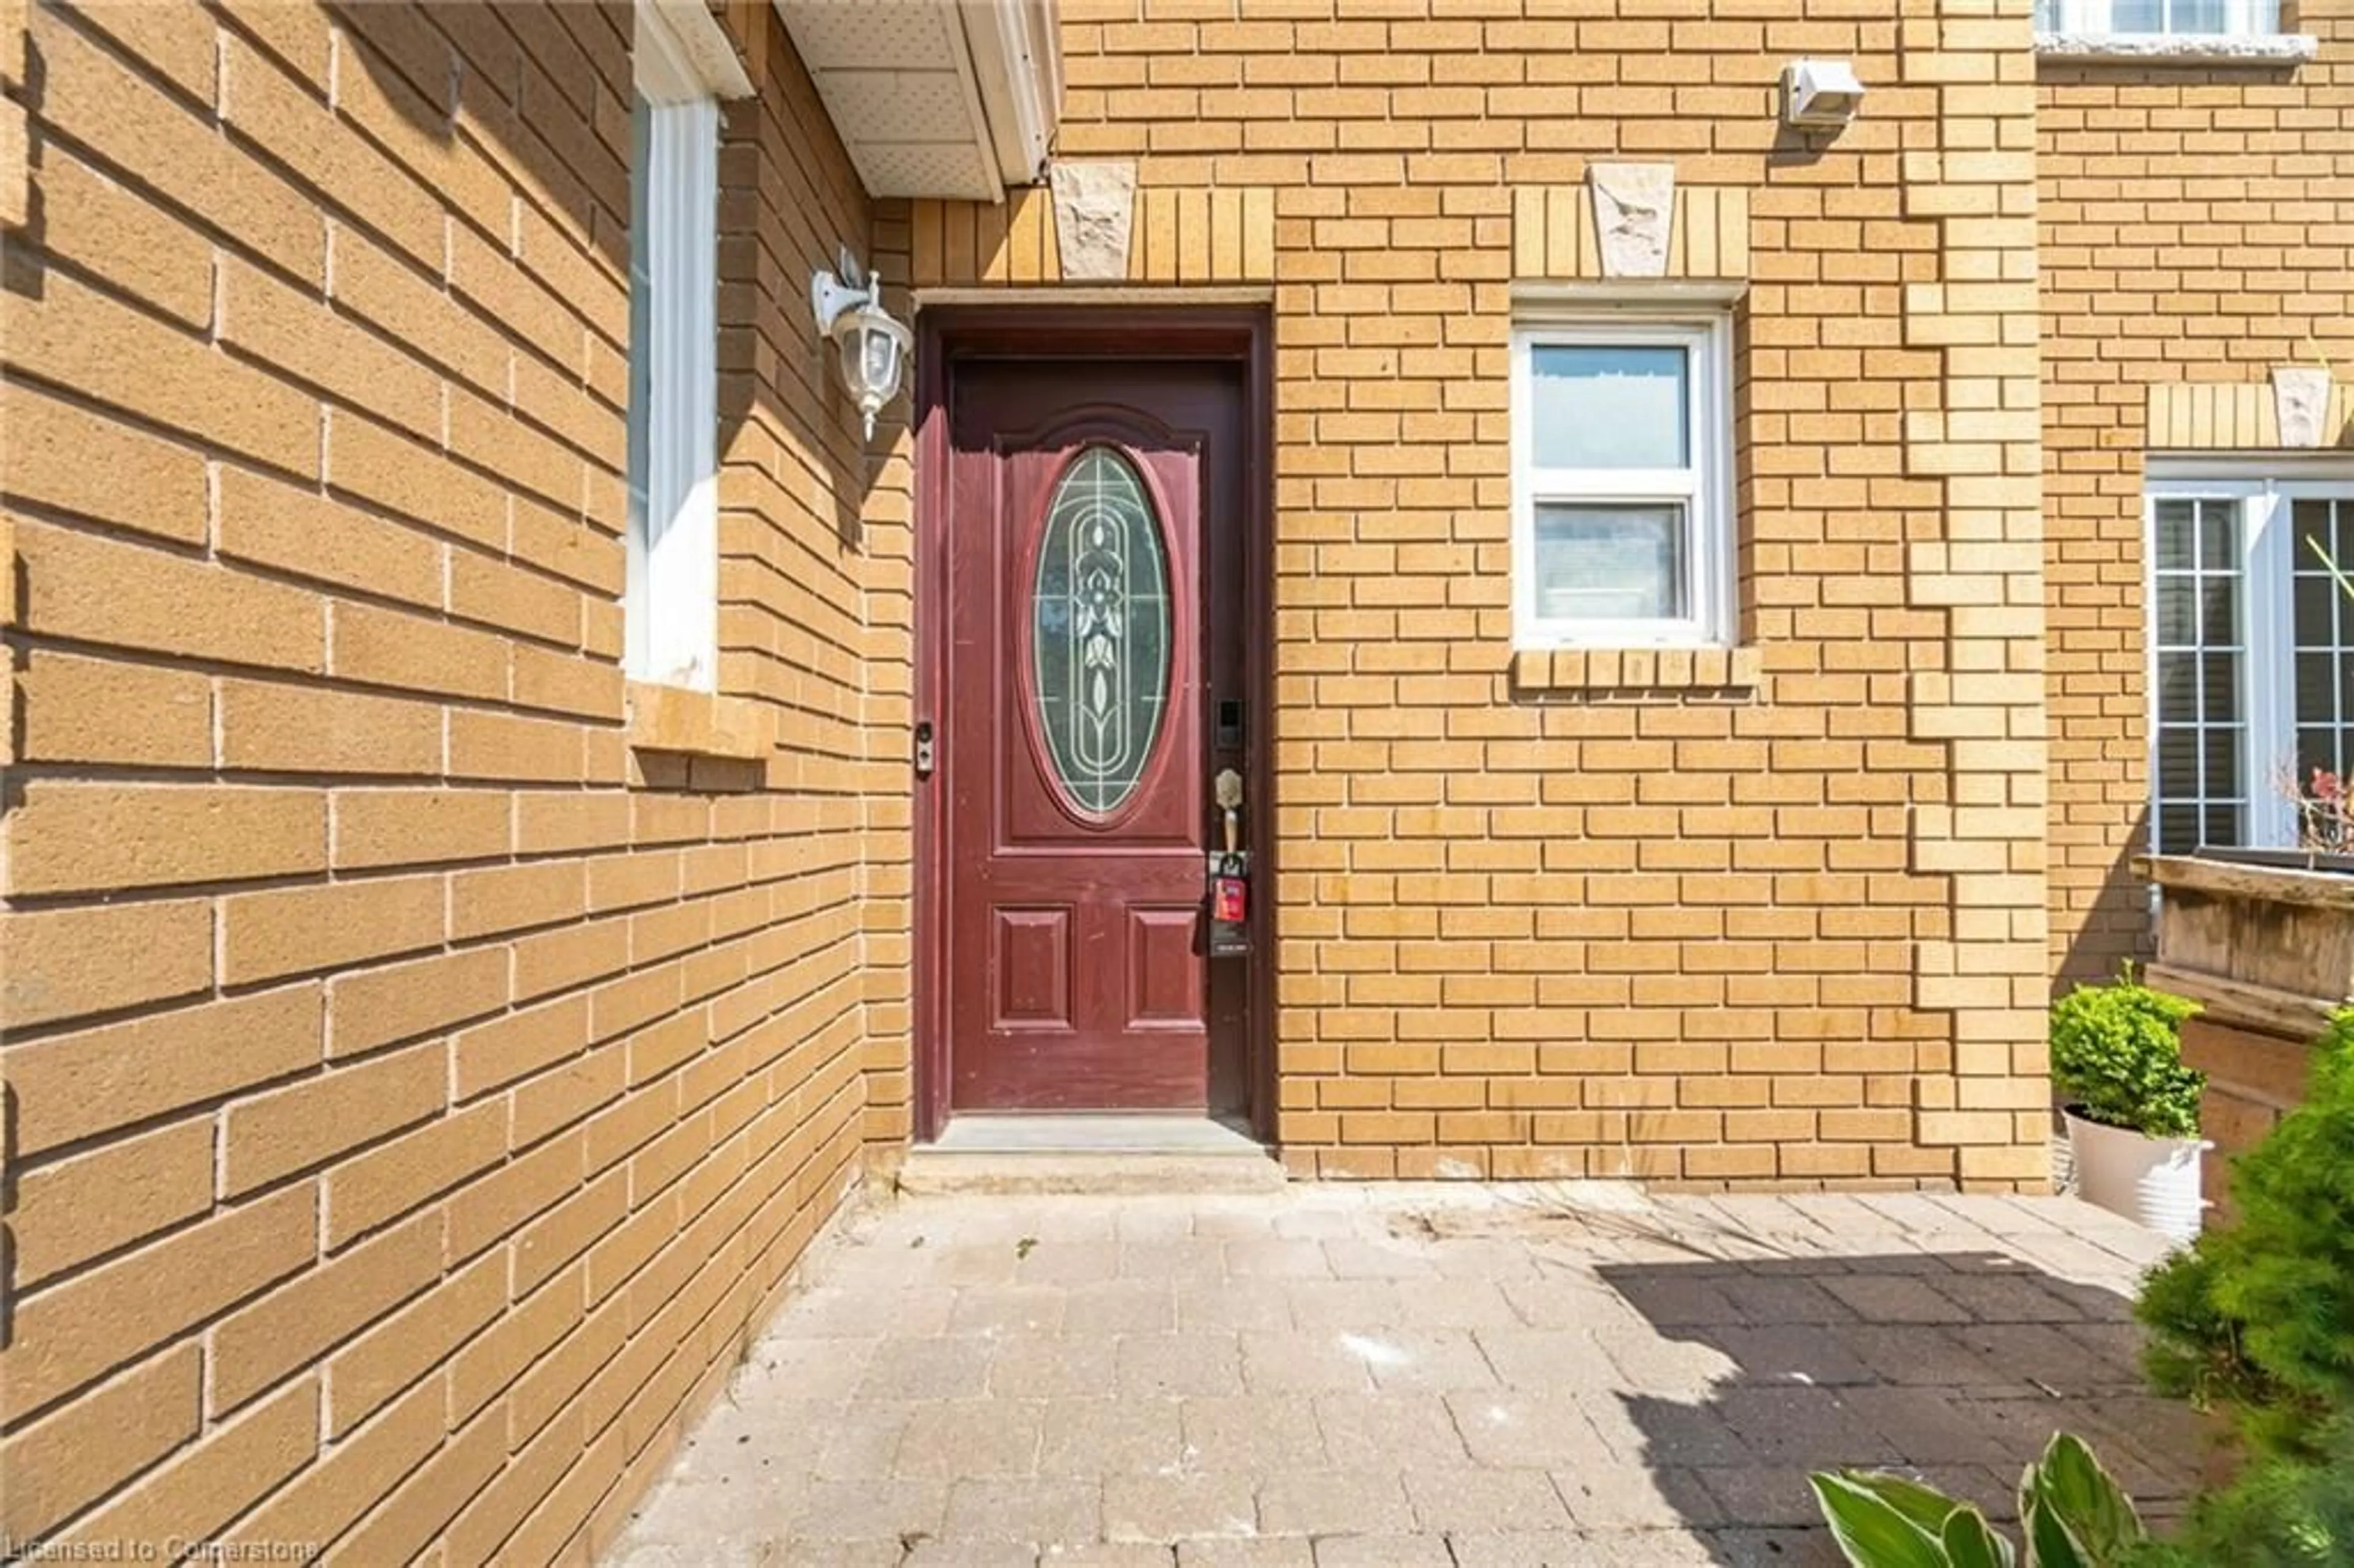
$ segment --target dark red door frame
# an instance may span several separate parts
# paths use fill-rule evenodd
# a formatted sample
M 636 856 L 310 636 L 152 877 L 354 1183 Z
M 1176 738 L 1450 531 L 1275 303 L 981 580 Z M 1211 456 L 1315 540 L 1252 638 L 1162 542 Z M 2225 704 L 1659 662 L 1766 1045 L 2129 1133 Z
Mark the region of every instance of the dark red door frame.
M 912 723 L 939 723 L 944 680 L 949 450 L 949 412 L 959 363 L 978 358 L 1212 359 L 1245 366 L 1244 471 L 1249 713 L 1247 806 L 1254 887 L 1246 1068 L 1251 1126 L 1261 1140 L 1272 1142 L 1276 1103 L 1274 1062 L 1276 812 L 1274 793 L 1272 322 L 1265 307 L 1011 304 L 944 306 L 918 312 L 916 366 L 915 695 Z M 944 779 L 953 759 L 945 755 L 930 779 L 913 780 L 913 1065 L 916 1138 L 928 1142 L 938 1137 L 947 1118 L 949 1087 Z

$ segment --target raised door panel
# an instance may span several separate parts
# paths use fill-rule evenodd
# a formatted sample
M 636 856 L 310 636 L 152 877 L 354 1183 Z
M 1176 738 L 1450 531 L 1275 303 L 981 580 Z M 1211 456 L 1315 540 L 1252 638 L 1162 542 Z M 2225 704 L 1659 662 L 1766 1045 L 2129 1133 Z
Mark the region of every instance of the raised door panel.
M 991 965 L 997 978 L 996 1026 L 1004 1029 L 1069 1031 L 1075 1022 L 1072 1002 L 1073 912 L 1067 908 L 1001 907 L 996 910 Z
M 1202 966 L 1193 959 L 1201 947 L 1199 907 L 1130 907 L 1125 910 L 1128 1022 L 1133 1028 L 1199 1029 L 1203 1016 Z

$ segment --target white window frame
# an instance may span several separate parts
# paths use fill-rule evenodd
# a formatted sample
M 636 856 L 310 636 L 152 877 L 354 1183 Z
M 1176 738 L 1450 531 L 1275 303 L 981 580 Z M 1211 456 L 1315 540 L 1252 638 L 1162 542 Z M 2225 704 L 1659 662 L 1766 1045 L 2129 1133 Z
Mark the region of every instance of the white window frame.
M 2289 504 L 2299 499 L 2322 498 L 2354 503 L 2354 465 L 2340 456 L 2317 459 L 2151 458 L 2147 466 L 2144 512 L 2147 771 L 2152 843 L 2156 842 L 2159 737 L 2156 511 L 2160 500 L 2225 502 L 2239 508 L 2243 594 L 2240 611 L 2244 648 L 2239 696 L 2245 725 L 2244 793 L 2248 801 L 2241 848 L 2294 849 L 2298 836 L 2296 809 L 2274 789 L 2274 776 L 2283 759 L 2294 756 L 2296 742 L 2295 656 L 2295 537 Z M 2167 845 L 2165 853 L 2187 853 L 2197 846 Z
M 2037 28 L 2047 33 L 2085 36 L 2116 36 L 2121 31 L 2114 24 L 2115 0 L 2040 0 L 2037 9 Z M 2139 36 L 2189 37 L 2261 37 L 2277 36 L 2281 30 L 2283 0 L 2225 0 L 2225 24 L 2220 31 L 2195 31 L 2164 27 L 2158 33 Z
M 642 202 L 646 233 L 631 237 L 632 274 L 642 256 L 651 282 L 643 343 L 630 344 L 633 394 L 642 355 L 646 397 L 630 399 L 631 461 L 624 605 L 625 673 L 632 679 L 710 691 L 716 684 L 717 536 L 716 237 L 719 111 L 713 81 L 663 11 L 642 0 L 635 8 L 634 79 L 649 122 L 642 166 L 632 157 L 632 223 Z
M 1725 646 L 1732 640 L 1736 533 L 1732 481 L 1731 321 L 1726 313 L 1625 313 L 1606 316 L 1525 313 L 1515 322 L 1511 351 L 1511 557 L 1514 645 L 1526 649 Z M 1532 350 L 1558 346 L 1678 347 L 1687 353 L 1686 408 L 1690 463 L 1682 469 L 1547 469 L 1534 465 Z M 1685 599 L 1691 613 L 1680 618 L 1584 620 L 1539 615 L 1535 563 L 1535 513 L 1541 503 L 1681 502 L 1688 518 Z

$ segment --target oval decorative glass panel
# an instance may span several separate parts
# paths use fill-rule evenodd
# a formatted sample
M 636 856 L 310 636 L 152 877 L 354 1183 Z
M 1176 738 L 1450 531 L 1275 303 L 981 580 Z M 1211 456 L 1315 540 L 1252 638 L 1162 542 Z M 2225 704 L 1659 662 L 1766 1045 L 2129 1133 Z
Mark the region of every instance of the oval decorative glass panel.
M 1117 810 L 1138 788 L 1160 732 L 1167 699 L 1172 628 L 1168 559 L 1163 537 L 1142 480 L 1128 459 L 1111 447 L 1088 446 L 1068 465 L 1049 499 L 1033 591 L 1032 649 L 1039 720 L 1060 789 L 1080 810 L 1100 817 Z

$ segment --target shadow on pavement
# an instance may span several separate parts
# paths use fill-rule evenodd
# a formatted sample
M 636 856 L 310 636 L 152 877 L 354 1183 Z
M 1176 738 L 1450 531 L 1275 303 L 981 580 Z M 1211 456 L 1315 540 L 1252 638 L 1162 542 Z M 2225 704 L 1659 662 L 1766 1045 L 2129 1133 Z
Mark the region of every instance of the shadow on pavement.
M 1810 1470 L 1853 1467 L 1907 1471 L 2010 1522 L 2020 1471 L 2060 1428 L 2086 1438 L 2157 1527 L 2179 1516 L 2197 1473 L 2200 1437 L 2193 1413 L 2148 1393 L 2137 1371 L 2139 1337 L 2125 1297 L 2061 1279 L 2001 1253 L 1929 1253 L 1602 1265 L 1599 1277 L 1665 1340 L 1705 1347 L 1733 1363 L 1698 1403 L 1623 1391 L 1613 1397 L 1636 1430 L 1659 1495 L 1728 1564 L 1839 1563 L 1806 1482 Z

